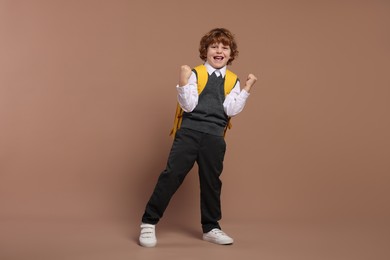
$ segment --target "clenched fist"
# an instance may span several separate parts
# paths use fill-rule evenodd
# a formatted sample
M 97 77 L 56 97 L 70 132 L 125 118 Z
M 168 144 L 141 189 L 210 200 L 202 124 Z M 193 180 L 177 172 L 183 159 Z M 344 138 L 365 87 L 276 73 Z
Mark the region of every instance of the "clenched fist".
M 246 83 L 244 87 L 244 89 L 248 92 L 250 92 L 251 87 L 254 85 L 257 80 L 257 79 L 253 74 L 249 74 L 247 78 Z
M 179 79 L 179 86 L 181 87 L 188 84 L 188 81 L 190 77 L 192 72 L 191 68 L 187 65 L 182 65 L 181 67 Z

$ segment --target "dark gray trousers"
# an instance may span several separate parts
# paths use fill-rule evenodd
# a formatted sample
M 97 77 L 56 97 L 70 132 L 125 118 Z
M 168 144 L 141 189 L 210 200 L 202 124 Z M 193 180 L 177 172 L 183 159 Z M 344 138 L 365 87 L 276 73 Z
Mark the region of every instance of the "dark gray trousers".
M 223 136 L 217 136 L 208 134 L 185 128 L 180 128 L 176 134 L 169 156 L 166 168 L 160 175 L 154 190 L 144 212 L 142 219 L 142 223 L 157 224 L 160 219 L 163 215 L 172 197 L 182 183 L 184 179 L 193 166 L 196 161 L 198 165 L 199 172 L 201 207 L 201 219 L 202 229 L 204 233 L 208 232 L 214 228 L 220 228 L 218 221 L 221 219 L 221 207 L 220 200 L 222 183 L 220 178 L 223 168 L 223 162 L 226 149 L 226 144 Z

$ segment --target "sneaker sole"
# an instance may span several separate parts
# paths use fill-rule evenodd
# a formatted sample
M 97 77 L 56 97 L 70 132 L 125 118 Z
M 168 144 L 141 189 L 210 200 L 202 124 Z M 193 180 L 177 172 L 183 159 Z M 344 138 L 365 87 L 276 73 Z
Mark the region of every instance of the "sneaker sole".
M 156 246 L 157 244 L 157 242 L 151 243 L 144 243 L 140 241 L 139 240 L 139 244 L 143 247 L 151 248 Z
M 220 242 L 212 239 L 206 238 L 208 237 L 203 237 L 203 240 L 209 242 L 220 245 L 231 245 L 235 242 L 233 241 Z

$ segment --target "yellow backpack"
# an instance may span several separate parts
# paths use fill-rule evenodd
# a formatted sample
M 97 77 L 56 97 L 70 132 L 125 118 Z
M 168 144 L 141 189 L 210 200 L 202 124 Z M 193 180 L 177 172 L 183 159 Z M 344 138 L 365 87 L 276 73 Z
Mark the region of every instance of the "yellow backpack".
M 205 87 L 208 80 L 208 74 L 207 69 L 204 65 L 200 65 L 194 68 L 195 72 L 196 70 L 197 77 L 197 81 L 198 95 L 202 92 Z M 238 79 L 237 75 L 230 71 L 231 70 L 226 70 L 226 73 L 224 85 L 224 90 L 225 96 L 228 95 L 235 85 Z M 179 104 L 177 104 L 173 127 L 170 133 L 174 137 L 177 131 L 180 127 L 182 121 L 183 111 Z M 224 137 L 226 133 L 226 130 L 231 128 L 232 126 L 230 120 L 231 119 L 229 116 L 228 120 L 227 125 L 224 132 Z

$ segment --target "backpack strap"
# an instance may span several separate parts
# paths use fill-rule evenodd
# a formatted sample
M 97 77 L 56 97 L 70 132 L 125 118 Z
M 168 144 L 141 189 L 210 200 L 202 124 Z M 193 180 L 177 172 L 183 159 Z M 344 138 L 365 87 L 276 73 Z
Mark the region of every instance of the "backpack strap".
M 195 73 L 197 77 L 197 82 L 198 94 L 200 94 L 204 89 L 207 83 L 208 79 L 208 74 L 207 69 L 205 65 L 200 65 L 196 67 L 193 70 Z
M 229 94 L 236 84 L 238 80 L 238 78 L 236 74 L 229 70 L 226 70 L 226 74 L 225 78 L 224 89 L 225 97 Z
M 225 97 L 229 94 L 236 84 L 238 80 L 238 78 L 236 74 L 229 70 L 226 70 L 226 74 L 225 78 L 224 89 Z M 229 117 L 224 132 L 224 138 L 226 135 L 227 130 L 232 128 L 231 119 L 231 117 Z
M 183 113 L 183 109 L 180 107 L 179 103 L 177 103 L 175 115 L 174 119 L 173 128 L 171 129 L 170 136 L 172 136 L 174 137 L 177 131 L 180 127 L 182 120 Z

